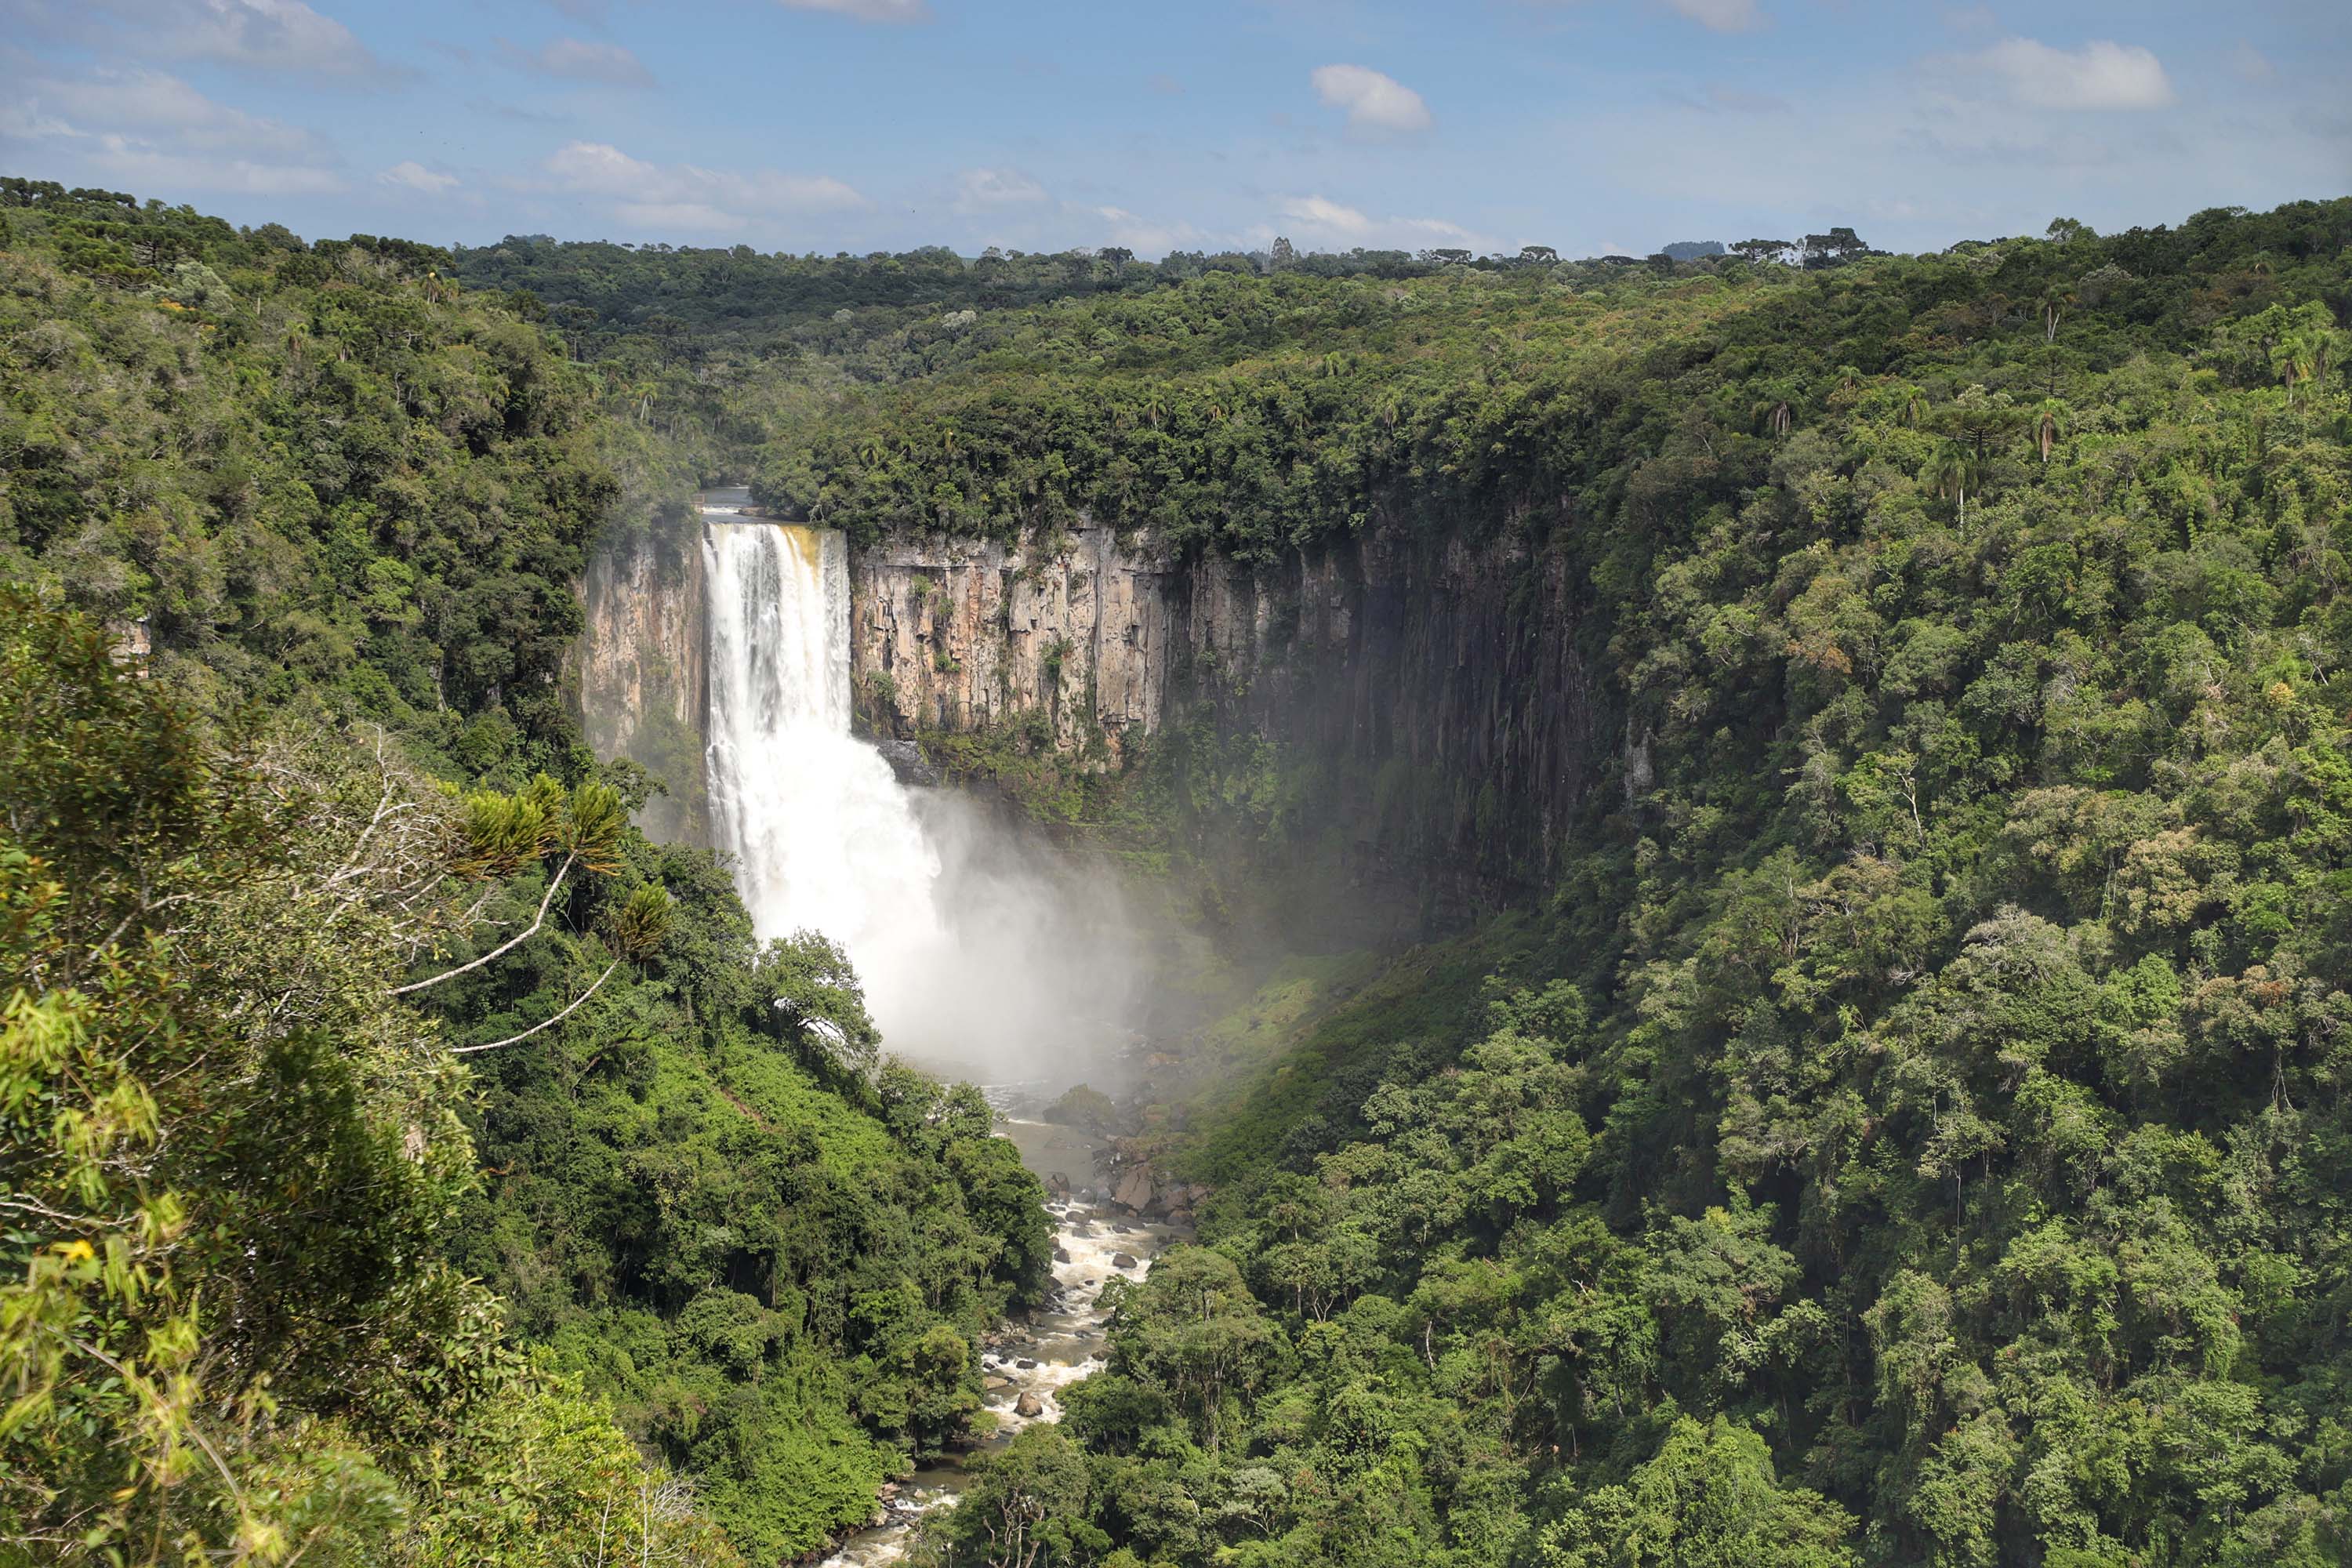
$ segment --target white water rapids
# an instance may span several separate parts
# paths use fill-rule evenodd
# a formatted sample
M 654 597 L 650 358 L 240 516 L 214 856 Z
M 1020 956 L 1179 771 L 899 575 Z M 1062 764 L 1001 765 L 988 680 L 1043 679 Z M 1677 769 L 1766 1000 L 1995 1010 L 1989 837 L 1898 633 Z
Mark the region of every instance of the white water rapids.
M 1026 1425 L 1061 1420 L 1060 1393 L 1102 1366 L 1108 1344 L 1108 1312 L 1097 1304 L 1103 1289 L 1113 1277 L 1141 1279 L 1155 1256 L 1179 1235 L 1171 1226 L 1114 1212 L 1088 1187 L 1093 1149 L 1086 1138 L 1070 1128 L 1034 1121 L 1010 1120 L 1001 1129 L 1018 1144 L 1032 1169 L 1066 1171 L 1079 1186 L 1071 1199 L 1048 1202 L 1057 1246 L 1054 1294 L 1023 1323 L 1008 1324 L 983 1356 L 986 1407 L 997 1416 L 996 1437 L 987 1446 L 995 1447 Z M 966 1482 L 961 1469 L 952 1462 L 923 1466 L 896 1489 L 876 1527 L 854 1533 L 820 1568 L 880 1568 L 902 1560 L 922 1514 L 955 1503 Z M 1035 1395 L 1040 1413 L 1032 1418 L 1017 1414 L 1024 1394 Z
M 708 789 L 716 846 L 734 857 L 737 886 L 762 941 L 812 929 L 840 943 L 856 967 L 887 1048 L 982 1081 L 1025 1080 L 1031 1102 L 1092 1076 L 1099 1086 L 1133 1033 L 1123 1022 L 1137 983 L 1127 919 L 1115 889 L 1067 868 L 1042 867 L 1039 843 L 1012 838 L 948 792 L 909 790 L 877 750 L 852 735 L 850 584 L 845 540 L 835 531 L 746 519 L 741 490 L 708 493 L 702 509 L 709 628 Z M 1070 1193 L 1048 1204 L 1058 1243 L 1053 1294 L 994 1336 L 982 1362 L 998 1443 L 1031 1421 L 1060 1419 L 1059 1392 L 1100 1365 L 1107 1320 L 1097 1300 L 1114 1274 L 1138 1279 L 1174 1232 L 1097 1201 L 1093 1143 L 1071 1128 L 1017 1119 L 999 1124 L 1038 1175 L 1066 1174 Z M 834 1568 L 868 1568 L 899 1560 L 920 1512 L 954 1501 L 962 1476 L 952 1462 L 923 1468 L 886 1499 L 877 1525 L 854 1534 L 827 1563 Z M 1024 1395 L 1034 1396 L 1038 1415 L 1018 1413 Z

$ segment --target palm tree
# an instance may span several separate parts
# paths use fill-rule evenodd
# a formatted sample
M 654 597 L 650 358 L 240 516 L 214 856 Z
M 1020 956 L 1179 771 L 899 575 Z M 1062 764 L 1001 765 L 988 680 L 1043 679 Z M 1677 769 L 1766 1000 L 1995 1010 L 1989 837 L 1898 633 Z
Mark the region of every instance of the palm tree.
M 1949 437 L 1939 444 L 1922 476 L 1937 494 L 1955 498 L 1958 525 L 1965 530 L 1967 495 L 1981 476 L 1981 459 L 1975 449 L 1965 440 Z
M 2035 438 L 2043 464 L 2047 463 L 2055 442 L 2063 433 L 2071 411 L 2062 400 L 2053 396 L 2044 399 L 2038 407 L 2035 418 Z
M 2045 344 L 2053 344 L 2057 329 L 2067 307 L 2075 302 L 2076 296 L 2063 284 L 2054 282 L 2044 293 L 2041 306 L 2045 324 Z
M 1764 397 L 1753 406 L 1752 416 L 1756 422 L 1768 427 L 1775 437 L 1786 437 L 1792 424 L 1792 394 L 1786 384 L 1774 384 L 1768 387 Z
M 2316 347 L 2316 333 L 2298 333 L 2283 340 L 2272 348 L 2271 360 L 2273 369 L 2285 384 L 2290 407 L 2294 406 L 2296 387 L 2304 381 L 2314 379 L 2316 374 L 2315 359 L 2321 351 Z
M 2338 334 L 2327 327 L 2313 327 L 2299 335 L 2297 355 L 2306 368 L 2305 378 L 2317 389 L 2324 384 L 2333 364 Z

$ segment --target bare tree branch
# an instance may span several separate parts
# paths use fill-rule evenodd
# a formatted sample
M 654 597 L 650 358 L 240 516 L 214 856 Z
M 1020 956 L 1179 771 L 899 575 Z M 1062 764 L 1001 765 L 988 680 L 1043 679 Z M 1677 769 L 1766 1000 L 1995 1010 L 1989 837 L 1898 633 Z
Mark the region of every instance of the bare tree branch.
M 492 962 L 533 935 L 541 928 L 553 898 L 562 886 L 575 859 L 575 855 L 568 853 L 548 889 L 530 925 L 508 942 L 468 963 L 418 982 L 394 988 L 391 994 L 403 995 L 435 985 Z
M 616 956 L 591 986 L 563 1010 L 529 1029 L 502 1040 L 482 1045 L 455 1047 L 452 1054 L 465 1054 L 499 1048 L 521 1041 L 562 1021 L 591 997 L 618 966 L 620 960 Z

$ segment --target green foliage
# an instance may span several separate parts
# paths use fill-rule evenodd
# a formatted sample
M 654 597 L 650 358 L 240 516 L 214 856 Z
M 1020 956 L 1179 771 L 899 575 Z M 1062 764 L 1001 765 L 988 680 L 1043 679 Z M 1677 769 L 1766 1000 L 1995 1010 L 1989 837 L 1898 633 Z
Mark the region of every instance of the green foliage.
M 1351 1000 L 1298 1007 L 1295 1049 L 1239 1030 L 1173 1158 L 1218 1185 L 1193 1246 L 1118 1291 L 1110 1364 L 998 1455 L 922 1547 L 946 1561 L 1389 1564 L 2322 1563 L 2352 1552 L 2347 1460 L 2352 806 L 2347 202 L 1885 258 L 1837 234 L 1675 267 L 1244 264 L 1203 258 L 801 258 L 508 242 L 464 274 L 558 303 L 463 296 L 446 255 L 366 237 L 314 247 L 152 204 L 8 184 L 0 541 L 16 576 L 59 584 L 99 622 L 12 601 L 0 676 L 0 936 L 10 969 L 0 1080 L 11 1275 L 0 1301 L 7 1539 L 23 1553 L 446 1562 L 719 1551 L 644 1444 L 759 1561 L 806 1552 L 869 1508 L 876 1480 L 979 1431 L 975 1332 L 1044 1283 L 1051 1246 L 1035 1190 L 976 1096 L 886 1064 L 842 955 L 812 937 L 761 947 L 709 857 L 649 845 L 620 821 L 640 780 L 577 753 L 559 680 L 588 529 L 622 489 L 668 490 L 762 442 L 761 499 L 852 531 L 1053 535 L 1086 517 L 1257 562 L 1380 524 L 1418 544 L 1508 549 L 1573 585 L 1594 725 L 1644 757 L 1546 832 L 1565 871 L 1552 902 L 1399 959 Z M 1329 758 L 1289 756 L 1211 703 L 1174 717 L 1128 780 L 1093 780 L 1014 731 L 932 748 L 1156 864 L 1236 823 L 1255 847 L 1355 831 L 1314 811 Z M 1377 829 L 1423 820 L 1456 781 L 1397 775 Z M 278 728 L 224 717 L 247 695 L 299 710 Z M 393 725 L 389 749 L 338 728 L 355 714 Z M 1508 805 L 1465 793 L 1482 838 Z
M 1215 279 L 1154 300 L 1064 304 L 997 327 L 998 357 L 842 403 L 844 425 L 866 433 L 953 421 L 965 493 L 1006 500 L 952 526 L 1001 532 L 1081 510 L 1247 556 L 1276 554 L 1375 511 L 1447 541 L 1516 532 L 1576 583 L 1601 732 L 1643 737 L 1648 769 L 1595 788 L 1565 836 L 1552 906 L 1410 954 L 1236 1084 L 1205 1090 L 1172 1160 L 1219 1186 L 1201 1226 L 1212 1310 L 1183 1321 L 1151 1284 L 1124 1300 L 1111 1369 L 1069 1393 L 1070 1430 L 1094 1459 L 1087 1519 L 1138 1560 L 1312 1563 L 2167 1564 L 2336 1560 L 2352 1548 L 2343 1441 L 2352 1263 L 2337 1195 L 2352 1178 L 2344 1085 L 2352 952 L 2345 938 L 2352 637 L 2340 567 L 2352 521 L 2352 408 L 2332 337 L 2352 300 L 2350 206 L 2200 215 L 2179 228 L 1856 262 L 1828 277 L 1769 274 L 1560 295 L 1529 279 L 1435 278 L 1397 287 Z M 814 504 L 903 529 L 937 478 L 919 436 L 869 470 L 820 439 Z M 1100 364 L 1055 358 L 1052 334 L 1118 322 Z M 1122 423 L 1115 411 L 1144 384 L 1195 414 Z M 1373 366 L 1360 388 L 1305 367 L 1336 347 Z M 1250 1347 L 1220 1361 L 1185 1342 L 1231 1329 Z M 1387 456 L 1375 394 L 1398 399 Z
M 461 295 L 440 252 L 372 238 L 315 246 L 126 198 L 11 181 L 0 316 L 0 554 L 83 613 L 11 596 L 0 657 L 0 938 L 6 945 L 5 1289 L 0 1303 L 2 1555 L 499 1563 L 772 1560 L 803 1554 L 870 1513 L 879 1482 L 982 1427 L 975 1335 L 1045 1280 L 1051 1245 L 1036 1187 L 977 1099 L 888 1068 L 844 954 L 814 933 L 761 947 L 711 856 L 650 846 L 629 824 L 645 775 L 589 758 L 562 702 L 585 544 L 615 497 L 685 489 L 698 459 L 688 443 L 597 413 L 601 383 L 500 302 Z
M 163 687 L 121 668 L 102 629 L 38 596 L 0 589 L 0 1168 L 6 1284 L 0 1284 L 0 1551 L 13 1562 L 560 1562 L 590 1517 L 635 1520 L 640 1546 L 710 1562 L 730 1557 L 685 1495 L 646 1468 L 601 1405 L 539 1376 L 505 1344 L 496 1300 L 433 1258 L 440 1229 L 474 1163 L 456 1112 L 464 1082 L 430 1022 L 394 996 L 397 964 L 434 938 L 432 890 L 448 877 L 465 820 L 437 791 L 399 801 L 403 777 L 345 740 L 205 722 Z M 514 1550 L 484 1556 L 499 1527 Z M 625 1509 L 661 1491 L 662 1509 Z
M 287 703 L 300 694 L 397 728 L 470 776 L 566 770 L 576 730 L 561 704 L 561 667 L 582 621 L 574 592 L 591 534 L 623 489 L 611 458 L 641 488 L 673 486 L 599 421 L 597 379 L 562 360 L 541 329 L 450 282 L 448 256 L 432 248 L 364 237 L 306 247 L 281 229 L 240 230 L 188 210 L 13 181 L 0 194 L 10 217 L 0 276 L 1 568 L 12 578 L 56 583 L 76 605 L 152 646 L 157 672 L 193 690 Z

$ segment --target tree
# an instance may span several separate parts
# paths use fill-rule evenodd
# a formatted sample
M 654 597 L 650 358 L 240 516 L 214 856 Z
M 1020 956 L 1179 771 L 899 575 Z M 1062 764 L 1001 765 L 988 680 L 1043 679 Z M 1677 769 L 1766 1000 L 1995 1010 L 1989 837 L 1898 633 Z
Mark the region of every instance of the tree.
M 2059 324 L 2066 310 L 2076 302 L 2076 295 L 2063 283 L 2054 282 L 2043 292 L 2041 308 L 2045 326 L 2045 345 L 2053 345 Z
M 1546 1568 L 1848 1568 L 1856 1559 L 1844 1542 L 1853 1524 L 1850 1515 L 1813 1492 L 1780 1488 L 1763 1438 L 1718 1416 L 1706 1424 L 1686 1416 L 1676 1419 L 1655 1456 L 1636 1469 L 1627 1483 L 1587 1492 L 1541 1537 L 1539 1556 Z
M 1179 1246 L 1161 1255 L 1142 1284 L 1127 1289 L 1118 1298 L 1112 1325 L 1115 1369 L 1168 1389 L 1192 1417 L 1200 1439 L 1213 1453 L 1219 1448 L 1229 1416 L 1225 1405 L 1230 1395 L 1253 1390 L 1269 1368 L 1276 1345 L 1274 1334 L 1231 1259 L 1202 1248 Z
M 1055 1568 L 1093 1561 L 1109 1544 L 1107 1537 L 1088 1521 L 1088 1510 L 1093 1490 L 1085 1456 L 1055 1425 L 1026 1426 L 1001 1451 L 978 1456 L 969 1466 L 973 1483 L 956 1509 L 948 1511 L 936 1532 L 950 1543 L 976 1548 L 992 1568 Z
M 2034 419 L 2035 441 L 2044 465 L 2049 462 L 2053 447 L 2064 431 L 2071 411 L 2063 400 L 2051 396 L 2042 400 L 2036 409 Z
M 1860 239 L 1851 227 L 1832 227 L 1825 234 L 1808 235 L 1802 244 L 1801 265 L 1809 270 L 1839 267 L 1871 253 L 1868 245 Z
M 13 586 L 0 598 L 0 1162 L 16 1278 L 0 1287 L 0 1542 L 37 1560 L 178 1561 L 184 1557 L 383 1559 L 404 1510 L 422 1527 L 445 1521 L 415 1498 L 425 1467 L 479 1461 L 484 1405 L 521 1410 L 539 1397 L 487 1291 L 435 1261 L 436 1226 L 471 1177 L 473 1154 L 455 1115 L 464 1077 L 418 1068 L 438 1054 L 437 1026 L 392 993 L 388 970 L 429 940 L 438 917 L 412 901 L 451 852 L 525 854 L 537 834 L 466 840 L 447 796 L 404 797 L 398 763 L 341 735 L 202 721 L 163 685 L 121 667 L 104 630 Z M 582 1405 L 562 1419 L 603 1451 L 592 1470 L 608 1500 L 635 1487 L 636 1459 L 601 1406 Z
M 1956 502 L 1958 524 L 1966 527 L 1966 503 L 1969 491 L 1977 485 L 1983 463 L 1973 444 L 1957 437 L 1948 437 L 1937 445 L 1921 478 L 1938 494 L 1950 497 Z
M 2319 325 L 2307 325 L 2282 338 L 2271 350 L 2271 364 L 2286 388 L 2291 406 L 2299 385 L 2323 384 L 2334 362 L 2336 334 L 2333 329 Z

